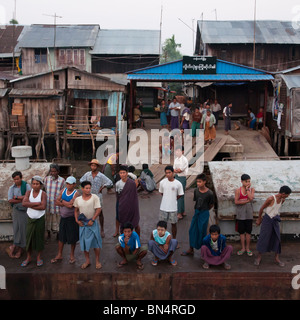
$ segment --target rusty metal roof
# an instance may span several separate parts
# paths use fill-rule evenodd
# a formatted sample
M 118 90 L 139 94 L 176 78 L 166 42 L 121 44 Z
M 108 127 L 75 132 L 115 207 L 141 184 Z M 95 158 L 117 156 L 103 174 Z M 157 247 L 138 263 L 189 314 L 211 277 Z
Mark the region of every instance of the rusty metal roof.
M 198 30 L 200 30 L 203 43 L 212 44 L 221 44 L 236 43 L 238 44 L 253 43 L 254 37 L 254 21 L 211 21 L 205 20 L 203 21 L 198 21 Z M 300 28 L 295 28 L 292 21 L 259 20 L 255 23 L 255 42 L 263 44 L 300 44 Z
M 15 25 L 3 25 L 5 26 L 0 26 L 0 51 L 1 57 L 11 57 L 15 46 L 16 46 L 17 42 L 18 39 L 24 27 L 25 26 Z
M 60 96 L 64 93 L 63 92 L 62 90 L 48 89 L 12 89 L 9 94 L 10 97 L 18 97 L 22 96 L 23 97 L 36 97 L 34 98 L 42 97 L 44 98 L 52 96 Z

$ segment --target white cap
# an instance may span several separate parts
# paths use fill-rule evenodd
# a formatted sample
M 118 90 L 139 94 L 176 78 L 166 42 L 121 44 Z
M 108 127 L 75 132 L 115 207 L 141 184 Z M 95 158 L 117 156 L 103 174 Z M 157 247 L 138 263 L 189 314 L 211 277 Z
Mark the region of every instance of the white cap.
M 76 182 L 76 178 L 72 176 L 70 176 L 66 179 L 66 183 L 71 184 L 75 184 Z

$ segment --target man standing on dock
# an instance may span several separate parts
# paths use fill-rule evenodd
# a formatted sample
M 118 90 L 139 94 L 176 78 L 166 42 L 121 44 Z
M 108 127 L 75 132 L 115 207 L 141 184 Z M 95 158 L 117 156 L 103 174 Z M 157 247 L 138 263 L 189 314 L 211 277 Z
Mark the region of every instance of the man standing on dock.
M 60 211 L 59 207 L 54 204 L 61 191 L 65 186 L 65 179 L 59 176 L 60 170 L 59 166 L 56 164 L 50 164 L 50 174 L 44 178 L 44 184 L 47 197 L 46 223 L 46 229 L 48 233 L 48 239 L 52 238 L 51 237 L 51 232 L 58 234 L 59 230 L 60 218 Z
M 99 171 L 100 164 L 98 160 L 97 159 L 93 159 L 89 164 L 91 169 L 91 171 L 87 172 L 81 177 L 80 182 L 81 183 L 84 181 L 89 181 L 91 184 L 91 194 L 95 194 L 99 197 L 101 206 L 103 208 L 102 190 L 106 187 L 107 188 L 108 186 L 108 188 L 113 186 L 113 182 L 103 174 Z M 101 237 L 103 238 L 105 237 L 104 228 L 104 219 L 103 210 L 101 210 L 99 217 L 101 229 Z
M 232 103 L 229 103 L 228 105 L 224 107 L 223 112 L 223 117 L 225 124 L 225 135 L 227 135 L 229 134 L 228 131 L 231 130 L 231 123 L 232 107 Z
M 179 127 L 179 122 L 178 118 L 180 109 L 181 109 L 180 105 L 177 101 L 177 98 L 175 97 L 174 96 L 173 101 L 169 106 L 169 108 L 171 115 L 171 130 L 180 128 Z

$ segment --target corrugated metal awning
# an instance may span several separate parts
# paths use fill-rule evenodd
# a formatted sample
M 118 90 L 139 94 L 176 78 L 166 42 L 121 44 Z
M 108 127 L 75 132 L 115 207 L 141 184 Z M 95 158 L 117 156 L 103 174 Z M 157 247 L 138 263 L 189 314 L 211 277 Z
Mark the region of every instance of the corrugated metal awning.
M 29 97 L 36 98 L 45 98 L 50 97 L 61 96 L 63 95 L 63 91 L 62 90 L 48 89 L 12 89 L 9 94 L 10 97 L 22 97 L 31 98 Z
M 0 89 L 0 98 L 3 98 L 6 94 L 8 90 L 7 88 L 5 89 Z
M 285 82 L 287 86 L 289 89 L 296 88 L 300 88 L 300 75 L 281 75 L 281 76 Z

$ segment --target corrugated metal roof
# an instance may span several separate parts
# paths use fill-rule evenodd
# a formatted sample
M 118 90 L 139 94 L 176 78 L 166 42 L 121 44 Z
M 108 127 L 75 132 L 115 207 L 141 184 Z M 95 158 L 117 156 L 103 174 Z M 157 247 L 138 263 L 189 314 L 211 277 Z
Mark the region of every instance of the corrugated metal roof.
M 54 47 L 54 32 L 56 29 L 56 34 L 55 47 L 93 47 L 100 27 L 99 25 L 57 25 L 55 29 L 53 25 L 31 25 L 26 28 L 20 38 L 16 51 L 18 51 L 18 48 L 48 48 Z
M 18 38 L 23 30 L 24 26 L 18 25 L 2 25 L 0 28 L 0 52 L 3 58 L 4 57 L 11 57 L 15 46 L 17 43 Z
M 216 74 L 182 74 L 182 68 L 183 62 L 180 60 L 164 64 L 128 72 L 128 80 L 153 81 L 223 81 L 253 81 L 272 80 L 273 76 L 267 72 L 257 69 L 221 60 L 217 59 L 217 63 Z
M 9 94 L 9 96 L 14 97 L 21 97 L 19 96 L 26 97 L 36 97 L 34 98 L 40 97 L 59 96 L 60 96 L 64 93 L 63 92 L 62 90 L 48 89 L 12 89 Z
M 7 88 L 5 89 L 0 89 L 0 98 L 1 98 L 5 96 L 8 90 Z
M 148 54 L 159 55 L 159 48 L 160 34 L 159 30 L 117 30 L 100 30 L 98 34 L 94 48 L 89 52 L 92 54 Z
M 152 74 L 128 74 L 128 80 L 149 81 L 179 81 L 183 82 L 190 81 L 262 81 L 273 80 L 273 76 L 265 74 L 266 75 L 223 75 L 225 74 L 219 75 L 210 75 L 212 74 L 202 75 L 186 74 L 182 75 L 170 74 L 172 75 L 162 74 L 158 75 Z
M 248 43 L 253 43 L 254 35 L 254 21 L 206 21 L 198 21 L 198 27 L 202 35 L 202 41 L 207 44 Z M 272 44 L 300 44 L 300 28 L 296 29 L 292 26 L 292 21 L 257 20 L 255 27 L 255 43 Z
M 285 82 L 287 86 L 289 89 L 296 88 L 300 88 L 300 75 L 281 75 L 281 76 Z

